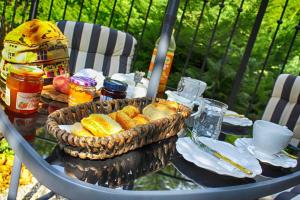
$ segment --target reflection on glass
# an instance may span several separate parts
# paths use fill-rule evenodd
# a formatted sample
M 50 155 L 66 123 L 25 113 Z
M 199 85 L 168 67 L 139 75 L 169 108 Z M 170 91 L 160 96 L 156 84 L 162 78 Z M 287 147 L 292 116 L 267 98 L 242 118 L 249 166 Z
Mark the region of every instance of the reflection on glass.
M 80 180 L 95 184 L 112 188 L 123 186 L 129 187 L 134 184 L 134 180 L 138 178 L 159 170 L 166 167 L 170 162 L 176 151 L 176 147 L 175 143 L 178 137 L 173 137 L 169 139 L 161 141 L 157 143 L 150 145 L 144 147 L 120 156 L 114 158 L 101 161 L 89 160 L 83 160 L 76 158 L 63 154 L 62 160 L 64 161 L 65 169 L 65 173 Z
M 29 141 L 33 141 L 35 136 L 35 131 L 37 115 L 36 113 L 26 115 L 17 113 L 15 113 L 6 109 L 5 108 L 5 113 L 6 113 L 10 121 L 14 126 L 17 130 L 17 131 L 21 133 L 21 134 L 25 139 Z

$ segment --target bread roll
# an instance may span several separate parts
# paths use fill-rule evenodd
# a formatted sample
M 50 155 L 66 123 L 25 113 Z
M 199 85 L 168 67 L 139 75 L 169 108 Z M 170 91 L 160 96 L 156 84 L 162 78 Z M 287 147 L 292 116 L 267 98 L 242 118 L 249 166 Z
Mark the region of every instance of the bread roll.
M 152 121 L 167 117 L 171 115 L 176 114 L 176 110 L 173 109 L 164 104 L 158 103 L 154 103 L 147 105 L 143 110 L 143 114 L 151 120 L 149 121 Z
M 82 137 L 83 136 L 93 136 L 92 134 L 81 125 L 81 123 L 78 122 L 74 123 L 71 127 L 71 133 L 74 135 Z
M 158 104 L 162 104 L 167 106 L 171 109 L 175 111 L 177 111 L 177 110 L 179 106 L 177 102 L 171 101 L 163 101 L 165 102 L 161 102 Z
M 115 134 L 120 132 L 123 130 L 121 126 L 115 121 L 110 117 L 108 115 L 100 114 L 93 114 L 88 117 L 81 120 L 81 124 L 82 124 L 84 128 L 88 129 L 92 134 L 96 136 L 101 136 L 99 137 Z
M 137 115 L 141 113 L 140 112 L 138 108 L 134 106 L 130 105 L 126 106 L 121 110 L 124 112 L 131 118 L 133 118 Z
M 116 121 L 121 125 L 123 129 L 127 130 L 132 128 L 136 125 L 135 124 L 134 120 L 129 117 L 125 112 L 121 111 L 117 111 L 116 117 Z
M 149 123 L 150 120 L 144 115 L 140 114 L 138 114 L 138 115 L 133 118 L 133 119 L 135 123 L 135 125 L 141 125 Z
M 112 119 L 116 121 L 116 114 L 118 113 L 114 112 L 107 115 L 112 118 Z
M 136 115 L 140 114 L 140 112 L 138 108 L 134 106 L 130 105 L 129 106 L 125 106 L 121 111 L 127 114 L 130 118 L 134 118 Z M 117 112 L 115 112 L 108 114 L 110 117 L 116 121 L 116 116 Z

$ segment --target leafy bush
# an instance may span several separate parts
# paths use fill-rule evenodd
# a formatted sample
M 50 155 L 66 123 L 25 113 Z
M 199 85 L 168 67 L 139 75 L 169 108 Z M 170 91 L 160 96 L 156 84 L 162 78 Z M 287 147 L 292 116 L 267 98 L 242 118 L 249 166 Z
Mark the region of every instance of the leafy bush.
M 247 43 L 261 1 L 257 0 L 245 1 L 235 34 L 231 43 L 226 61 L 222 71 L 220 66 L 225 50 L 241 0 L 226 1 L 217 28 L 210 50 L 208 51 L 208 43 L 211 37 L 213 28 L 220 8 L 218 0 L 212 0 L 207 3 L 196 40 L 194 44 L 191 58 L 183 75 L 201 79 L 209 84 L 205 96 L 218 99 L 226 102 L 231 91 L 232 85 Z M 300 18 L 300 4 L 298 0 L 290 0 L 268 61 L 257 94 L 253 96 L 255 86 L 274 33 L 284 5 L 285 0 L 276 0 L 269 3 L 244 77 L 236 103 L 236 110 L 240 112 L 246 112 L 252 97 L 254 98 L 252 109 L 249 116 L 254 119 L 260 117 L 270 96 L 274 82 L 279 73 L 286 55 L 297 24 Z M 138 39 L 142 39 L 138 46 L 136 59 L 134 65 L 134 70 L 140 70 L 147 71 L 155 41 L 159 35 L 164 12 L 167 4 L 167 0 L 153 0 L 144 34 L 142 32 L 145 17 L 150 1 L 134 1 L 134 5 L 129 23 L 128 31 Z M 173 69 L 168 82 L 169 86 L 175 88 L 182 75 L 183 69 L 198 19 L 203 4 L 202 0 L 189 1 L 180 32 L 178 37 Z M 117 1 L 111 27 L 124 30 L 132 0 Z M 300 37 L 297 37 L 285 69 L 286 73 L 298 74 L 300 61 L 299 54 Z M 109 24 L 114 1 L 102 0 L 96 22 L 105 25 Z M 98 0 L 85 0 L 80 20 L 93 23 L 97 7 Z M 65 19 L 76 21 L 80 11 L 81 0 L 68 0 L 68 4 Z M 53 7 L 50 20 L 54 21 L 61 20 L 64 12 L 65 1 L 54 0 Z M 28 8 L 24 16 L 23 12 L 26 0 L 19 0 L 15 18 L 15 26 L 21 23 L 28 15 Z M 50 8 L 50 1 L 40 0 L 38 14 L 38 18 L 47 20 Z M 8 1 L 8 6 L 6 10 L 6 22 L 2 29 L 7 31 L 11 24 L 13 13 L 14 1 Z M 183 12 L 184 0 L 181 0 L 175 28 L 178 30 L 179 21 Z M 201 70 L 202 63 L 207 55 L 207 60 L 205 68 Z M 0 6 L 0 11 L 3 7 L 3 2 Z

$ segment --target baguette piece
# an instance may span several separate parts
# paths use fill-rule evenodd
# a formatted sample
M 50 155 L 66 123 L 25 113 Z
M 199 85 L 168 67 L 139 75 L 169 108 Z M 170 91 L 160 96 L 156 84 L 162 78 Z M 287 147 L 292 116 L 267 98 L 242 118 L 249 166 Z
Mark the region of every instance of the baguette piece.
M 75 123 L 71 126 L 71 132 L 72 134 L 80 137 L 85 136 L 93 136 L 92 133 L 91 133 L 80 124 L 82 123 L 77 122 Z
M 169 109 L 176 111 L 178 110 L 179 104 L 177 102 L 171 101 L 164 101 L 166 102 L 161 102 L 158 104 L 162 104 L 168 106 Z
M 114 112 L 107 115 L 112 118 L 112 119 L 116 121 L 116 114 L 118 113 Z
M 121 111 L 125 113 L 131 118 L 133 118 L 139 114 L 140 114 L 140 112 L 138 108 L 134 106 L 130 105 L 126 106 L 121 110 Z M 116 121 L 116 116 L 117 112 L 113 112 L 107 115 L 111 116 L 110 117 Z
M 148 105 L 143 109 L 143 114 L 151 120 L 149 121 L 152 121 L 167 117 L 171 115 L 176 114 L 176 110 L 173 108 L 171 108 L 165 104 L 157 103 L 153 103 Z
M 140 112 L 138 108 L 134 106 L 130 105 L 126 106 L 121 110 L 124 112 L 131 118 L 133 118 L 137 115 L 141 113 Z
M 123 130 L 121 126 L 115 121 L 110 117 L 108 115 L 100 114 L 91 114 L 90 116 L 81 120 L 81 124 L 82 124 L 84 128 L 88 129 L 93 135 L 101 137 L 118 133 L 122 131 Z
M 149 123 L 150 121 L 145 115 L 139 114 L 138 115 L 133 118 L 133 119 L 135 123 L 135 125 L 141 125 Z
M 125 112 L 121 111 L 117 111 L 116 117 L 116 121 L 121 125 L 123 129 L 127 130 L 132 128 L 136 125 L 135 124 L 134 120 L 129 117 Z

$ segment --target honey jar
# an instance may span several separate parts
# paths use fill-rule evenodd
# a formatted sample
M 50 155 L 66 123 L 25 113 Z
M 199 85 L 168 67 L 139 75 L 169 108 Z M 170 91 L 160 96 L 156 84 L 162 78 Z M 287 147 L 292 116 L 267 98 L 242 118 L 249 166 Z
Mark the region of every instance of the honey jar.
M 102 101 L 114 99 L 125 99 L 126 97 L 126 91 L 128 86 L 127 84 L 120 81 L 109 78 L 107 78 L 104 80 L 103 87 L 101 90 L 100 102 L 101 101 Z
M 6 81 L 5 102 L 7 106 L 7 109 L 13 112 L 24 114 L 31 114 L 37 111 L 40 99 L 41 92 L 43 87 L 43 77 L 42 79 L 43 71 L 35 66 L 19 65 L 15 64 L 11 65 L 10 72 L 8 76 Z
M 95 87 L 97 83 L 94 79 L 86 77 L 80 76 L 72 76 L 70 79 L 70 91 L 68 101 L 69 106 L 73 106 L 93 101 L 95 95 L 96 89 Z

